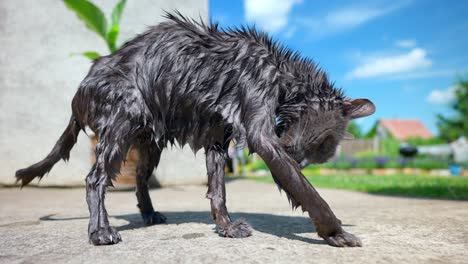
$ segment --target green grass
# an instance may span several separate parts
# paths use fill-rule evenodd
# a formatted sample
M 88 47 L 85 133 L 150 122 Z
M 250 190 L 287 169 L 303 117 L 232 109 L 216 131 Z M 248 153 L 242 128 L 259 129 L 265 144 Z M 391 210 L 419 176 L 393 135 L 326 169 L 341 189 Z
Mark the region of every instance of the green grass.
M 403 175 L 399 174 L 395 175 L 320 175 L 305 171 L 304 172 L 307 178 L 315 187 L 341 189 L 358 191 L 376 194 L 395 195 L 414 197 L 439 198 L 443 199 L 468 200 L 468 177 L 446 177 L 419 175 Z M 251 179 L 264 182 L 269 182 L 273 183 L 272 177 L 247 177 Z

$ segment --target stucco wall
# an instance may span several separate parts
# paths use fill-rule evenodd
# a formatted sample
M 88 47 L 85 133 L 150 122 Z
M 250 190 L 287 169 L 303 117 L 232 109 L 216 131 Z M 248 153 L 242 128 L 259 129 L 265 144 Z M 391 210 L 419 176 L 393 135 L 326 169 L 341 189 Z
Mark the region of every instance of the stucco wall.
M 43 0 L 39 1 L 21 0 L 0 0 L 0 184 L 10 184 L 14 182 L 14 171 L 38 161 L 46 156 L 66 126 L 71 112 L 70 107 L 71 100 L 80 82 L 84 78 L 90 66 L 89 60 L 80 56 L 69 56 L 74 52 L 96 50 L 103 54 L 107 52 L 104 42 L 95 34 L 86 29 L 82 22 L 60 0 Z M 208 0 L 128 0 L 121 22 L 121 33 L 119 37 L 119 45 L 144 29 L 163 20 L 161 16 L 164 9 L 169 11 L 177 9 L 187 16 L 208 18 Z M 178 150 L 166 151 L 156 174 L 162 184 L 189 183 L 201 183 L 206 181 L 205 163 L 202 151 L 195 157 L 189 149 L 182 151 Z M 81 133 L 76 146 L 72 149 L 70 163 L 59 162 L 40 184 L 45 185 L 82 185 L 90 167 L 90 141 L 85 134 Z M 117 0 L 93 0 L 106 14 L 110 14 Z

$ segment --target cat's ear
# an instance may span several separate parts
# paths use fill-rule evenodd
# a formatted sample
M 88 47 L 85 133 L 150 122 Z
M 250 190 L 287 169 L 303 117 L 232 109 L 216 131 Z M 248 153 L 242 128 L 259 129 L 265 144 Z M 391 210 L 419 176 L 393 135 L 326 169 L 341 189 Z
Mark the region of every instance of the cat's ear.
M 368 116 L 374 113 L 376 109 L 375 105 L 369 100 L 367 99 L 357 99 L 345 98 L 343 106 L 343 108 L 345 116 L 347 116 L 351 119 L 355 119 L 363 117 Z

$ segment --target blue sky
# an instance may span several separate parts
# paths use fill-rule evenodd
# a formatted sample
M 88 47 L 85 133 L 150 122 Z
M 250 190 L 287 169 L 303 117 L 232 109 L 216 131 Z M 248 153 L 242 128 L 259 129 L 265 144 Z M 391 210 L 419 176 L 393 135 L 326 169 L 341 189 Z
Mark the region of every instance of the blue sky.
M 211 0 L 210 5 L 210 16 L 213 21 L 217 21 L 223 26 L 253 25 L 270 33 L 273 37 L 292 49 L 297 50 L 303 55 L 311 58 L 327 71 L 338 87 L 342 87 L 350 97 L 371 99 L 377 106 L 376 114 L 358 121 L 364 131 L 368 130 L 378 118 L 420 119 L 435 135 L 437 133 L 436 122 L 436 113 L 450 115 L 449 103 L 453 98 L 453 87 L 459 75 L 468 74 L 468 1 L 427 1 L 423 0 L 393 1 L 325 1 L 291 0 Z

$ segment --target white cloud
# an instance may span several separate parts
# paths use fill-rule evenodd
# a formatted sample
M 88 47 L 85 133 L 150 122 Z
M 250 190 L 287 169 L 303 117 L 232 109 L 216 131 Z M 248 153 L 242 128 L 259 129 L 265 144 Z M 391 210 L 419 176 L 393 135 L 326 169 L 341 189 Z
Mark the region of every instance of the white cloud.
M 323 36 L 351 29 L 370 21 L 391 13 L 405 6 L 409 3 L 408 1 L 402 2 L 400 2 L 387 7 L 379 6 L 371 6 L 353 5 L 330 11 L 323 16 L 318 18 L 302 17 L 297 19 L 298 23 L 312 30 L 316 34 Z
M 423 78 L 426 79 L 431 78 L 448 77 L 452 77 L 456 76 L 458 70 L 456 69 L 428 69 L 430 70 L 425 70 L 413 72 L 404 73 L 388 76 L 388 79 L 399 80 L 397 79 L 402 79 L 406 80 L 411 79 L 419 79 Z
M 346 78 L 351 79 L 367 78 L 372 77 L 389 75 L 390 74 L 405 73 L 429 67 L 432 65 L 432 61 L 428 58 L 425 50 L 420 48 L 415 48 L 407 53 L 389 56 L 380 56 L 368 59 L 361 65 L 357 67 L 346 75 Z
M 412 48 L 416 46 L 416 41 L 411 39 L 408 39 L 404 40 L 400 40 L 396 41 L 395 45 L 399 47 L 406 48 Z
M 245 16 L 248 22 L 252 22 L 256 24 L 261 28 L 272 33 L 278 32 L 287 26 L 288 22 L 288 17 L 291 10 L 293 6 L 302 2 L 302 0 L 244 0 Z
M 325 17 L 325 24 L 334 29 L 345 29 L 355 27 L 380 16 L 382 16 L 392 11 L 393 8 L 382 9 L 365 7 L 350 7 L 337 10 L 330 13 Z
M 428 102 L 435 104 L 447 104 L 451 102 L 455 99 L 455 92 L 456 88 L 454 87 L 450 87 L 450 88 L 443 90 L 432 90 L 430 94 L 429 94 L 427 98 Z

